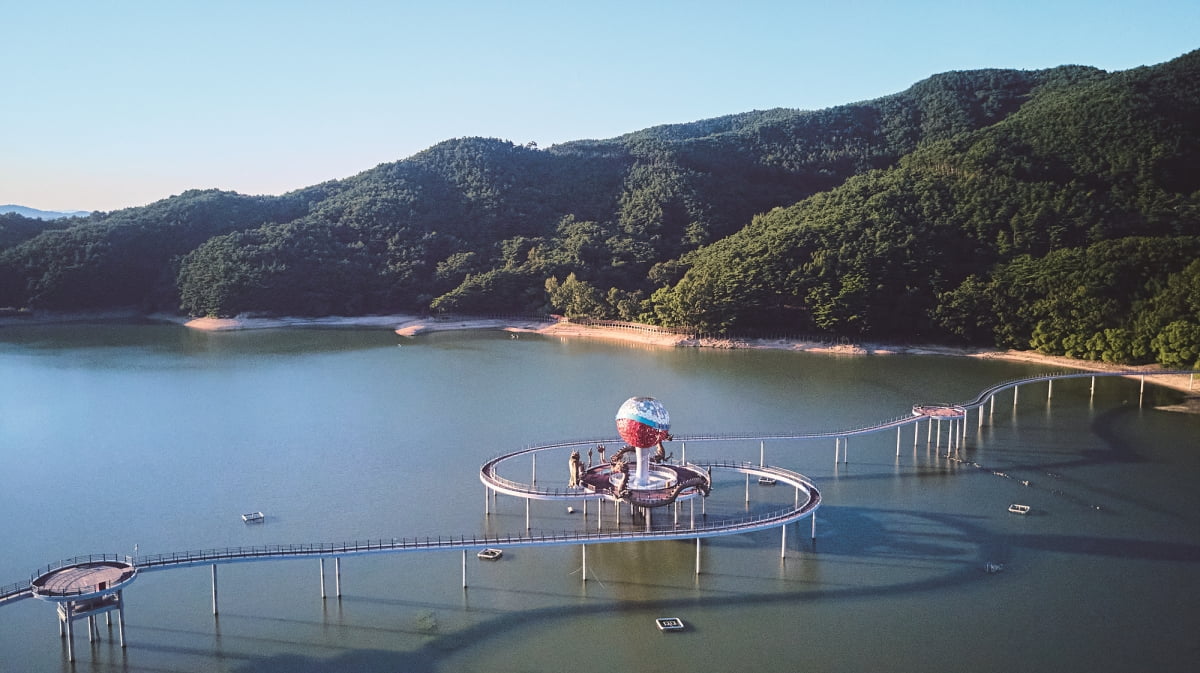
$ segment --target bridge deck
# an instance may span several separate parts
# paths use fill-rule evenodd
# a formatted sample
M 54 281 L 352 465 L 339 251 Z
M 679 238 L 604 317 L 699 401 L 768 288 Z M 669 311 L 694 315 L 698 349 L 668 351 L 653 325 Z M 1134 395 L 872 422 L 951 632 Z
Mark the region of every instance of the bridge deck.
M 356 554 L 472 549 L 491 546 L 538 546 L 610 543 L 649 540 L 687 539 L 737 534 L 785 525 L 810 515 L 820 505 L 820 493 L 801 475 L 784 469 L 743 463 L 706 463 L 710 467 L 723 468 L 780 479 L 809 494 L 805 503 L 758 516 L 719 520 L 708 519 L 699 525 L 650 530 L 538 533 L 508 536 L 471 536 L 357 541 L 350 543 L 327 543 L 215 549 L 121 558 L 111 555 L 80 557 L 48 566 L 26 581 L 0 586 L 0 605 L 31 597 L 33 580 L 54 568 L 61 568 L 80 558 L 95 558 L 129 561 L 140 571 L 209 564 L 321 557 L 334 557 Z M 614 442 L 611 437 L 532 447 L 504 454 L 488 461 L 481 469 L 481 479 L 489 488 L 526 498 L 561 499 L 593 499 L 596 494 L 564 489 L 543 489 L 505 479 L 495 473 L 498 464 L 515 456 L 549 450 Z M 682 441 L 764 440 L 839 438 L 882 431 L 921 421 L 925 418 L 909 414 L 859 428 L 813 433 L 722 435 L 699 435 L 676 437 Z M 1061 379 L 1116 376 L 1127 377 L 1194 374 L 1186 369 L 1151 372 L 1126 370 L 1113 372 L 1081 372 L 1046 374 L 1007 381 L 991 386 L 970 401 L 956 405 L 969 409 L 979 408 L 998 392 L 1024 384 Z

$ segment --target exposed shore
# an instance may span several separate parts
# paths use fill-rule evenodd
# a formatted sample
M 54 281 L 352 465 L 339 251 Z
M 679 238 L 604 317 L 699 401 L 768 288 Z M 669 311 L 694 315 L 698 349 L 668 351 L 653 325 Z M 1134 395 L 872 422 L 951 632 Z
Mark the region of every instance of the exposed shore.
M 1158 365 L 1123 366 L 1026 351 L 988 349 L 934 345 L 904 345 L 869 343 L 833 345 L 821 342 L 785 339 L 698 339 L 652 330 L 590 326 L 566 321 L 502 318 L 432 318 L 406 314 L 312 318 L 282 317 L 190 318 L 168 314 L 154 314 L 147 317 L 153 320 L 173 322 L 195 329 L 214 332 L 236 330 L 300 327 L 364 327 L 388 329 L 403 337 L 438 331 L 492 329 L 521 333 L 535 333 L 548 336 L 617 340 L 663 347 L 682 347 L 772 349 L 820 353 L 838 356 L 878 356 L 892 354 L 929 354 L 1010 360 L 1044 365 L 1052 368 L 1097 371 L 1133 370 L 1151 372 L 1162 371 Z M 81 322 L 91 320 L 117 320 L 135 317 L 132 312 L 113 311 L 102 313 L 56 314 L 16 318 L 0 318 L 0 326 L 37 323 Z M 1200 383 L 1188 375 L 1154 376 L 1151 382 L 1189 394 L 1178 410 L 1200 412 Z
M 471 329 L 495 329 L 518 333 L 535 333 L 548 336 L 618 340 L 664 347 L 684 347 L 774 349 L 828 354 L 838 356 L 872 356 L 894 354 L 930 354 L 1010 360 L 1084 371 L 1134 370 L 1152 372 L 1162 370 L 1158 365 L 1123 366 L 1026 351 L 988 349 L 931 345 L 903 345 L 867 343 L 851 345 L 831 345 L 819 342 L 783 339 L 698 339 L 650 330 L 590 326 L 564 321 L 475 318 L 426 318 L 410 315 L 304 319 L 282 318 L 193 319 L 182 323 L 192 328 L 212 331 L 297 326 L 345 326 L 392 327 L 397 335 L 408 337 L 430 332 Z M 1200 391 L 1195 389 L 1197 382 L 1187 375 L 1154 376 L 1152 382 L 1190 394 L 1180 410 L 1200 411 Z

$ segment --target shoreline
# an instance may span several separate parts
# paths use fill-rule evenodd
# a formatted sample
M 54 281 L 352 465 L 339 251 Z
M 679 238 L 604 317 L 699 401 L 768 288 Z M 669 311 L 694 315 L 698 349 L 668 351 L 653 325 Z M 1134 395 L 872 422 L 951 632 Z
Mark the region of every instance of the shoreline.
M 410 338 L 431 332 L 482 329 L 493 329 L 517 333 L 533 333 L 545 336 L 615 340 L 654 346 L 677 348 L 686 347 L 736 349 L 774 349 L 852 357 L 899 354 L 920 355 L 941 355 L 1013 361 L 1085 371 L 1108 372 L 1122 370 L 1154 372 L 1162 369 L 1157 365 L 1124 366 L 1026 351 L 933 345 L 905 345 L 870 343 L 854 345 L 834 345 L 806 340 L 733 338 L 698 339 L 676 334 L 611 327 L 598 327 L 561 320 L 550 320 L 464 317 L 439 319 L 402 314 L 388 316 L 334 317 L 312 319 L 278 318 L 191 319 L 181 323 L 191 328 L 212 331 L 302 326 L 392 327 L 397 335 Z M 1184 393 L 1187 397 L 1183 403 L 1170 409 L 1200 413 L 1200 391 L 1196 390 L 1194 378 L 1187 375 L 1154 376 L 1151 382 Z
M 1154 372 L 1163 369 L 1157 365 L 1123 366 L 1027 351 L 932 345 L 901 345 L 870 342 L 852 345 L 789 339 L 742 338 L 700 339 L 671 333 L 615 327 L 600 327 L 559 320 L 460 317 L 432 318 L 409 314 L 309 317 L 273 317 L 197 318 L 161 313 L 147 315 L 125 310 L 48 314 L 25 317 L 0 318 L 0 326 L 122 320 L 137 318 L 173 323 L 201 331 L 214 332 L 305 327 L 346 327 L 387 328 L 404 338 L 433 332 L 486 329 L 560 337 L 605 339 L 671 348 L 771 349 L 854 357 L 900 354 L 917 355 L 941 355 L 1013 361 L 1084 371 L 1110 372 L 1120 370 Z M 1153 377 L 1152 382 L 1186 394 L 1185 402 L 1170 409 L 1200 413 L 1200 392 L 1192 375 L 1165 375 Z

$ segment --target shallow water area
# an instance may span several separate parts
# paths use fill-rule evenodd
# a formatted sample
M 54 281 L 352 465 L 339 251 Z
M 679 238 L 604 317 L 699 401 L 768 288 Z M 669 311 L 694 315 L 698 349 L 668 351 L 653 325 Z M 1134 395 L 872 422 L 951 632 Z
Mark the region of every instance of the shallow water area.
M 105 624 L 95 644 L 77 630 L 75 670 L 263 671 L 860 670 L 1195 670 L 1200 667 L 1200 534 L 1200 416 L 1153 410 L 1179 395 L 1150 385 L 1139 405 L 1137 381 L 1100 378 L 1091 396 L 1088 379 L 1027 386 L 999 395 L 981 423 L 972 411 L 964 445 L 948 457 L 948 424 L 933 437 L 926 423 L 848 440 L 845 462 L 834 462 L 834 441 L 687 442 L 687 457 L 760 460 L 809 475 L 823 494 L 813 541 L 807 520 L 787 529 L 703 540 L 697 576 L 695 541 L 590 545 L 585 583 L 580 547 L 512 548 L 496 563 L 468 557 L 465 591 L 459 552 L 433 552 L 346 557 L 340 561 L 342 597 L 335 597 L 332 560 L 325 565 L 328 597 L 321 600 L 318 563 L 313 559 L 220 565 L 220 615 L 213 617 L 209 566 L 145 573 L 126 591 L 128 646 L 122 650 Z M 547 441 L 616 436 L 613 416 L 623 400 L 639 394 L 663 400 L 675 434 L 837 430 L 903 415 L 916 403 L 963 401 L 998 381 L 1047 371 L 1034 365 L 938 356 L 839 357 L 792 352 L 677 349 L 477 331 L 400 338 L 386 330 L 298 329 L 205 333 L 170 325 L 105 324 L 0 328 L 0 444 L 9 477 L 0 494 L 0 584 L 20 580 L 45 562 L 95 552 L 148 554 L 219 547 L 524 531 L 524 503 L 501 496 L 486 516 L 478 466 L 497 453 Z M 0 608 L 0 671 L 69 671 L 51 605 L 29 599 Z M 721 476 L 706 507 L 713 511 L 758 511 L 791 501 L 790 491 Z M 533 527 L 552 531 L 591 528 L 597 517 L 550 503 L 532 503 Z M 538 482 L 567 481 L 565 455 L 536 463 Z M 662 634 L 653 619 L 680 616 L 688 629 Z M 265 524 L 245 525 L 240 513 L 265 511 Z M 1006 511 L 1013 501 L 1031 505 L 1025 516 Z

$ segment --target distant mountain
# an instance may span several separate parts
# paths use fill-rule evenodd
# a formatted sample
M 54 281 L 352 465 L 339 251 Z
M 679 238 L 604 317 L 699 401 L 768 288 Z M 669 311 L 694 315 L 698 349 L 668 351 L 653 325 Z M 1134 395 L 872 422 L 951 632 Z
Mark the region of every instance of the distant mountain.
M 79 217 L 88 215 L 89 211 L 45 211 L 33 208 L 11 204 L 6 205 L 0 205 L 0 214 L 12 213 L 16 213 L 25 217 L 35 219 L 50 220 L 73 217 Z

